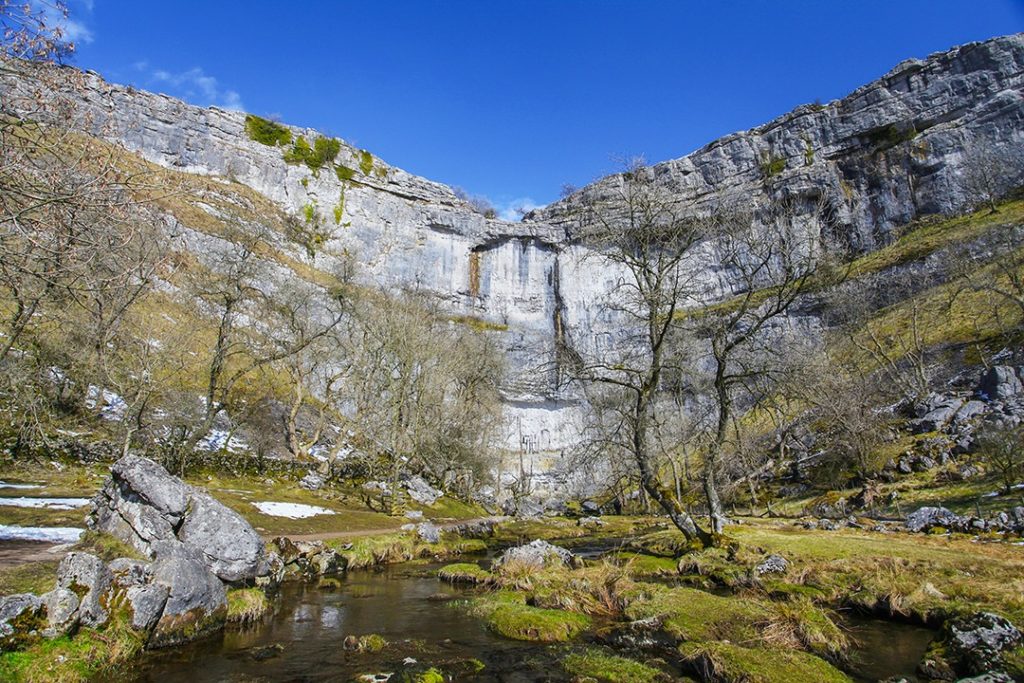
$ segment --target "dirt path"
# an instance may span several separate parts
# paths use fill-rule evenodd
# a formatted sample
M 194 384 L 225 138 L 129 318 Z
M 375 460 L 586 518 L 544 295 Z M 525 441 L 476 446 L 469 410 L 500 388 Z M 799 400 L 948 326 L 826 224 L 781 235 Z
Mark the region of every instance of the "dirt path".
M 293 541 L 309 541 L 354 538 L 395 533 L 400 531 L 400 527 L 386 527 L 386 528 L 316 533 L 312 534 L 281 534 L 265 536 L 268 540 L 282 535 Z M 441 530 L 448 530 L 464 524 L 472 524 L 484 522 L 496 523 L 507 519 L 507 517 L 496 516 L 498 517 L 486 517 L 463 520 L 457 520 L 436 524 Z M 419 523 L 415 520 L 408 520 L 409 523 Z
M 12 567 L 32 562 L 49 561 L 60 561 L 71 548 L 71 544 L 61 544 L 33 541 L 0 541 L 0 568 Z

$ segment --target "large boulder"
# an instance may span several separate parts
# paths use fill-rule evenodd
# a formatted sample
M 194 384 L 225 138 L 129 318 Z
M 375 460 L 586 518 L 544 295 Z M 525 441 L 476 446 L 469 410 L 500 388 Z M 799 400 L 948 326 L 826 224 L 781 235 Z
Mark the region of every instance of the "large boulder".
M 94 500 L 94 507 L 89 520 L 89 527 L 109 533 L 128 543 L 150 558 L 159 558 L 161 549 L 172 551 L 182 545 L 195 551 L 210 571 L 223 580 L 232 583 L 248 581 L 257 577 L 267 566 L 262 539 L 244 518 L 203 491 L 187 484 L 169 473 L 155 461 L 139 456 L 129 455 L 120 459 L 112 468 L 110 477 Z
M 197 557 L 184 550 L 158 559 L 153 564 L 153 585 L 161 585 L 167 589 L 166 601 L 148 643 L 149 647 L 162 647 L 182 643 L 212 632 L 222 627 L 226 618 L 227 604 L 225 585 L 205 567 L 207 566 Z
M 1017 396 L 1024 392 L 1024 388 L 1014 369 L 1009 366 L 993 366 L 982 375 L 978 388 L 979 392 L 990 400 L 997 401 L 1004 401 Z
M 571 551 L 549 543 L 543 540 L 537 539 L 528 544 L 514 547 L 508 549 L 494 561 L 492 568 L 498 569 L 510 564 L 526 565 L 538 568 L 543 568 L 550 565 L 572 565 L 575 560 L 575 556 Z
M 94 627 L 101 626 L 107 622 L 109 615 L 103 598 L 109 589 L 113 580 L 112 572 L 100 558 L 86 552 L 72 552 L 65 556 L 58 567 L 57 578 L 58 587 L 72 591 L 79 596 L 78 618 L 84 626 Z
M 923 507 L 909 514 L 905 521 L 906 528 L 912 532 L 922 532 L 937 527 L 942 527 L 948 529 L 959 529 L 966 526 L 964 518 L 943 507 Z
M 173 539 L 188 508 L 192 488 L 176 477 L 172 476 L 159 464 L 147 458 L 134 455 L 125 455 L 112 466 L 110 476 L 94 499 L 89 522 L 90 527 L 109 533 L 132 545 L 138 551 L 152 557 L 151 545 L 156 541 Z
M 265 548 L 263 540 L 248 522 L 237 513 L 220 503 L 204 492 L 194 491 L 191 497 L 191 506 L 178 533 L 178 537 L 184 544 L 200 551 L 206 564 L 212 572 L 225 581 L 237 582 L 257 577 Z

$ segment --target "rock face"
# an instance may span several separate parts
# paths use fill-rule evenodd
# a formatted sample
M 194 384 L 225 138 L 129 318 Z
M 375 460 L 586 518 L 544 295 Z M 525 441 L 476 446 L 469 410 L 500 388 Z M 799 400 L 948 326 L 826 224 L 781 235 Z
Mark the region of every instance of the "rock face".
M 602 304 L 619 276 L 574 241 L 574 212 L 582 200 L 608 197 L 622 178 L 613 175 L 516 223 L 484 219 L 445 186 L 410 174 L 371 156 L 372 171 L 355 171 L 358 182 L 345 183 L 333 173 L 312 174 L 305 166 L 285 163 L 281 148 L 259 144 L 246 135 L 244 114 L 212 108 L 202 109 L 166 97 L 104 82 L 95 74 L 84 74 L 84 85 L 67 85 L 81 103 L 94 132 L 166 168 L 216 179 L 229 178 L 260 193 L 293 215 L 314 204 L 326 213 L 344 188 L 343 220 L 350 227 L 331 236 L 314 266 L 332 271 L 342 266 L 332 254 L 353 254 L 360 284 L 394 290 L 414 284 L 419 291 L 433 293 L 452 318 L 480 320 L 507 353 L 505 446 L 523 455 L 527 470 L 542 472 L 557 462 L 558 452 L 576 442 L 581 396 L 559 380 L 561 348 L 591 355 L 625 340 L 623 318 L 604 312 Z M 722 138 L 686 156 L 654 165 L 650 172 L 695 212 L 730 194 L 755 207 L 771 196 L 826 200 L 835 216 L 828 236 L 865 252 L 890 242 L 895 228 L 923 215 L 956 213 L 971 202 L 965 187 L 965 145 L 975 144 L 1024 153 L 1024 35 L 1019 34 L 961 46 L 923 59 L 905 60 L 883 77 L 825 105 L 804 105 L 762 126 Z M 693 261 L 710 301 L 729 295 L 737 284 L 717 265 L 714 249 L 708 247 Z M 184 215 L 168 219 L 199 257 L 224 245 Z M 0 97 L 33 91 L 33 76 L 14 72 L 0 74 Z M 343 142 L 337 162 L 358 170 L 361 151 Z M 1010 162 L 1001 176 L 1007 185 L 1019 183 L 1024 164 Z M 301 246 L 283 243 L 277 246 L 297 262 L 307 261 Z M 169 493 L 164 518 L 172 521 L 179 498 Z M 317 131 L 293 128 L 291 133 L 311 139 Z
M 105 624 L 108 618 L 108 614 L 102 599 L 110 587 L 113 580 L 113 575 L 103 561 L 91 554 L 82 552 L 73 552 L 64 557 L 58 568 L 57 577 L 58 587 L 72 591 L 81 597 L 78 609 L 79 619 L 83 625 L 94 627 Z
M 262 539 L 242 517 L 204 492 L 188 485 L 170 474 L 159 464 L 142 456 L 126 455 L 113 465 L 110 477 L 95 498 L 89 526 L 116 536 L 151 558 L 156 557 L 160 548 L 172 549 L 178 544 L 195 552 L 208 569 L 222 580 L 234 583 L 256 578 L 264 567 L 265 559 Z

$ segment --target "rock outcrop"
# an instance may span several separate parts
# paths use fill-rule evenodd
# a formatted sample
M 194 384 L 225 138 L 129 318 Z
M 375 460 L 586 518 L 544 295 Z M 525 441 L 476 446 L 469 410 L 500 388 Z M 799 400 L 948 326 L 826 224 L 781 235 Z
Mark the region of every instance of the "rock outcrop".
M 561 349 L 590 354 L 623 342 L 623 319 L 602 313 L 601 302 L 615 285 L 617 273 L 591 258 L 574 238 L 574 211 L 582 200 L 608 197 L 622 178 L 611 176 L 516 223 L 485 219 L 445 185 L 416 177 L 342 141 L 337 162 L 353 172 L 350 179 L 285 162 L 281 148 L 258 143 L 247 135 L 244 113 L 190 106 L 171 98 L 105 82 L 91 72 L 76 81 L 69 70 L 66 89 L 82 106 L 81 115 L 94 133 L 172 171 L 209 178 L 223 186 L 217 192 L 256 191 L 293 216 L 308 207 L 328 214 L 343 191 L 342 217 L 347 228 L 331 234 L 312 265 L 301 247 L 283 240 L 274 246 L 295 262 L 330 271 L 343 267 L 339 253 L 355 257 L 359 284 L 393 290 L 414 284 L 419 292 L 432 293 L 455 321 L 473 320 L 505 348 L 509 376 L 502 392 L 506 401 L 504 445 L 524 455 L 526 469 L 542 473 L 557 461 L 557 454 L 575 441 L 582 397 L 559 381 Z M 748 206 L 759 206 L 773 196 L 813 203 L 822 198 L 831 207 L 827 237 L 866 252 L 892 241 L 895 228 L 924 215 L 957 213 L 972 202 L 964 182 L 969 163 L 964 151 L 972 145 L 1024 153 L 1024 33 L 961 46 L 921 59 L 911 59 L 845 97 L 823 105 L 804 105 L 756 129 L 727 136 L 681 158 L 654 165 L 650 173 L 696 213 L 727 196 L 741 197 Z M 201 258 L 224 250 L 224 241 L 185 214 L 167 217 L 175 232 Z M 695 262 L 710 301 L 730 295 L 736 285 L 729 272 L 716 267 L 714 249 L 706 249 Z M 0 95 L 10 101 L 35 89 L 31 72 L 0 74 Z M 1000 176 L 1007 186 L 1020 184 L 1024 163 L 1009 163 Z M 170 491 L 159 516 L 172 525 L 181 496 Z M 156 520 L 140 520 L 135 533 L 166 535 L 166 527 Z M 292 127 L 291 134 L 313 139 L 318 132 Z M 208 206 L 196 206 L 198 215 L 209 216 Z M 289 269 L 276 266 L 282 277 L 289 277 Z
M 245 520 L 201 490 L 186 484 L 150 459 L 128 455 L 113 464 L 111 475 L 95 499 L 90 519 L 91 527 L 118 537 L 151 558 L 152 562 L 123 557 L 108 563 L 90 553 L 75 551 L 66 555 L 57 569 L 57 588 L 40 597 L 28 593 L 0 598 L 0 650 L 22 647 L 41 637 L 53 638 L 72 633 L 78 627 L 103 628 L 116 619 L 125 619 L 149 648 L 174 645 L 203 636 L 223 627 L 227 614 L 227 592 L 229 584 L 243 582 L 272 587 L 281 581 L 285 567 L 278 556 L 264 551 L 262 540 Z M 313 562 L 321 573 L 340 568 L 322 552 Z
M 179 546 L 190 552 L 221 580 L 231 583 L 247 581 L 267 572 L 263 541 L 254 529 L 237 513 L 212 498 L 208 493 L 192 487 L 170 474 L 159 464 L 145 457 L 129 455 L 122 458 L 113 465 L 110 477 L 93 501 L 94 507 L 88 523 L 90 527 L 116 536 L 150 558 L 177 552 Z

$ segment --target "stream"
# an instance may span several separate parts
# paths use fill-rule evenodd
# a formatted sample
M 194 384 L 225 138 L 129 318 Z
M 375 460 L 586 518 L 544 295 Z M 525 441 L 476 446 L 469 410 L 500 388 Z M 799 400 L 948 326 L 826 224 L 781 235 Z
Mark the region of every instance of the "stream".
M 482 672 L 465 680 L 510 683 L 571 680 L 557 663 L 567 646 L 512 641 L 489 634 L 482 622 L 466 613 L 456 601 L 475 595 L 475 589 L 448 585 L 435 577 L 439 564 L 393 565 L 376 571 L 353 571 L 342 577 L 338 590 L 324 590 L 302 582 L 288 582 L 282 586 L 275 615 L 262 625 L 240 630 L 230 630 L 205 640 L 169 650 L 148 653 L 133 675 L 138 683 L 266 682 L 273 681 L 346 681 L 361 674 L 402 671 L 407 656 L 426 666 L 435 665 L 446 671 L 470 671 L 468 660 L 480 660 L 485 666 Z M 858 643 L 850 672 L 859 681 L 872 681 L 895 676 L 914 681 L 914 670 L 934 634 L 926 628 L 872 619 L 854 619 L 847 624 Z M 345 651 L 343 643 L 347 635 L 380 634 L 393 645 L 376 654 Z

